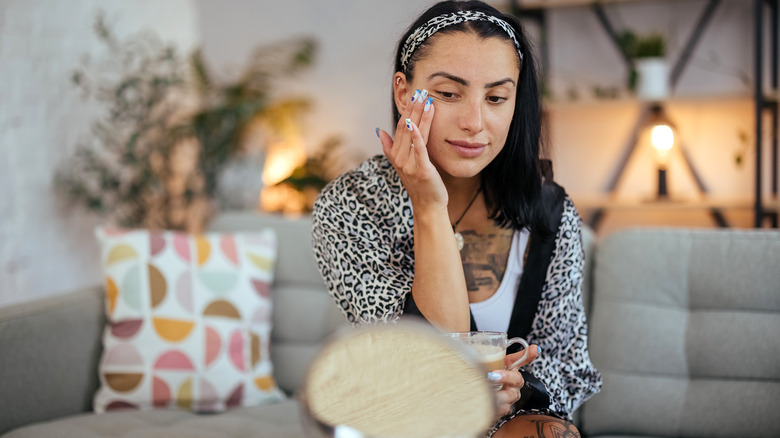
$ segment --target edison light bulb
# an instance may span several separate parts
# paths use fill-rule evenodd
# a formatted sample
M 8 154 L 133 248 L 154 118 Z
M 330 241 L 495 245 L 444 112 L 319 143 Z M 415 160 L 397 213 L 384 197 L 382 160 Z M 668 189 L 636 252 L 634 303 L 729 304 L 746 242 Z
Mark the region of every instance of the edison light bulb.
M 655 125 L 651 132 L 651 140 L 653 147 L 661 153 L 664 154 L 672 148 L 674 143 L 674 134 L 672 128 L 666 125 Z

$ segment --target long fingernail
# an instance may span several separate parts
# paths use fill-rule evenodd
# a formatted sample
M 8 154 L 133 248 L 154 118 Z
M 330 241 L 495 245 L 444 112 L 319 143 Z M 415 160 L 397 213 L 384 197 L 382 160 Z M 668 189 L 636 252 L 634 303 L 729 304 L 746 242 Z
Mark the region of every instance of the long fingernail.
M 379 129 L 380 128 L 376 128 L 376 134 L 378 138 L 380 138 Z
M 502 375 L 499 373 L 495 372 L 492 372 L 488 373 L 488 380 L 493 382 L 497 382 L 501 380 L 502 379 Z
M 425 104 L 424 108 L 424 112 L 428 112 L 430 109 L 432 105 L 433 101 L 432 97 L 428 97 Z
M 420 96 L 420 91 L 421 90 L 417 89 L 411 99 L 411 102 L 415 102 Z
M 407 129 L 410 131 L 413 131 L 413 127 L 411 119 L 405 119 Z
M 423 89 L 421 94 L 421 98 L 425 100 L 429 93 L 428 90 L 424 89 Z

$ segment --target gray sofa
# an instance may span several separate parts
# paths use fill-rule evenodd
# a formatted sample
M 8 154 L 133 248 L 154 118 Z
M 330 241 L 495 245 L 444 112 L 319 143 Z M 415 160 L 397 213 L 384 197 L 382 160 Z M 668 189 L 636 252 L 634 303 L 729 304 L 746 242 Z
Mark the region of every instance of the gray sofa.
M 718 231 L 670 229 L 638 230 L 619 232 L 598 243 L 586 231 L 586 305 L 591 314 L 591 358 L 604 375 L 604 389 L 578 412 L 577 421 L 585 436 L 614 438 L 632 436 L 657 437 L 775 437 L 780 436 L 780 260 L 780 232 Z M 104 306 L 101 286 L 43 300 L 0 308 L 0 433 L 3 438 L 52 437 L 304 437 L 295 395 L 307 365 L 326 336 L 347 324 L 327 294 L 311 257 L 309 220 L 244 214 L 224 214 L 211 226 L 214 231 L 253 230 L 272 225 L 278 232 L 280 247 L 274 290 L 272 353 L 276 383 L 292 397 L 282 403 L 231 410 L 222 414 L 200 415 L 178 410 L 93 414 L 89 412 L 98 383 L 97 372 Z

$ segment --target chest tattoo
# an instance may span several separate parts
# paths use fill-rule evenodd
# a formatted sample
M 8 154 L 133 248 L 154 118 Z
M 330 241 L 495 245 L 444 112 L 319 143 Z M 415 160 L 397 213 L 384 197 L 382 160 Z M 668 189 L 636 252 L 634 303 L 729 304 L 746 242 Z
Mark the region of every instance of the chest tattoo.
M 464 239 L 464 246 L 460 253 L 466 281 L 467 290 L 471 293 L 490 296 L 496 291 L 504 276 L 511 246 L 513 231 L 497 228 L 489 232 L 483 233 L 467 229 L 462 232 Z

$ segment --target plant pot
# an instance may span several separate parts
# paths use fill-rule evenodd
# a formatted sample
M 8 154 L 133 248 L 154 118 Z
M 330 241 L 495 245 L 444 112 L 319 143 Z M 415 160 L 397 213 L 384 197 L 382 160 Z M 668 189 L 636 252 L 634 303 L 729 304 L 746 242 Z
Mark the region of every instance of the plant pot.
M 638 98 L 644 100 L 658 101 L 667 98 L 669 93 L 668 80 L 668 65 L 666 59 L 659 57 L 645 58 L 637 59 L 635 64 L 638 77 L 636 92 Z
M 265 161 L 265 153 L 257 151 L 244 154 L 238 154 L 228 159 L 219 171 L 216 197 L 219 201 L 220 210 L 246 210 L 253 211 L 258 209 L 260 201 L 260 195 L 264 186 L 262 178 Z

